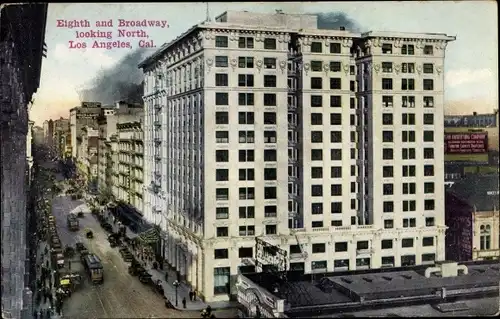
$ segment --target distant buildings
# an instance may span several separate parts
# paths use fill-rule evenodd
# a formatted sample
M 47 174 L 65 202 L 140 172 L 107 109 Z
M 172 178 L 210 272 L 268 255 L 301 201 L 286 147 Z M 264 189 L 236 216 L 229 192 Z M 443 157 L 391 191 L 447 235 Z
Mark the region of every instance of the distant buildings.
M 76 163 L 79 175 L 84 179 L 88 188 L 88 192 L 92 194 L 97 194 L 98 174 L 98 141 L 99 135 L 98 130 L 87 126 L 82 128 L 80 138 L 81 136 L 81 141 L 78 146 L 77 157 Z
M 145 76 L 144 167 L 144 215 L 149 222 L 159 224 L 165 232 L 164 253 L 169 263 L 209 301 L 227 300 L 235 291 L 234 278 L 246 264 L 242 261 L 260 259 L 254 249 L 256 237 L 280 247 L 293 256 L 282 267 L 308 273 L 416 265 L 444 259 L 444 186 L 443 131 L 444 62 L 447 43 L 456 38 L 436 33 L 420 34 L 393 32 L 354 33 L 344 30 L 319 30 L 315 15 L 269 14 L 227 11 L 212 21 L 194 26 L 140 64 Z M 272 266 L 268 264 L 250 266 L 259 271 Z
M 89 127 L 97 130 L 97 119 L 101 113 L 101 103 L 97 102 L 82 102 L 80 107 L 75 107 L 70 110 L 70 133 L 71 137 L 72 157 L 75 161 L 78 157 L 79 144 L 80 145 L 82 141 L 82 129 L 85 127 Z
M 53 120 L 47 120 L 43 122 L 44 138 L 44 142 L 52 151 L 53 145 L 54 125 Z
M 56 153 L 58 157 L 62 158 L 66 158 L 67 144 L 68 136 L 70 140 L 70 136 L 71 132 L 70 127 L 70 123 L 69 119 L 65 119 L 61 117 L 61 118 L 53 121 L 53 138 L 54 148 Z
M 445 218 L 448 228 L 446 232 L 446 259 L 458 261 L 476 260 L 497 259 L 500 257 L 500 235 L 499 212 L 500 207 L 499 186 L 499 177 L 496 173 L 489 175 L 471 175 L 453 184 L 446 193 Z
M 38 126 L 33 126 L 32 130 L 33 140 L 36 143 L 34 144 L 42 145 L 44 142 L 44 131 L 42 127 Z

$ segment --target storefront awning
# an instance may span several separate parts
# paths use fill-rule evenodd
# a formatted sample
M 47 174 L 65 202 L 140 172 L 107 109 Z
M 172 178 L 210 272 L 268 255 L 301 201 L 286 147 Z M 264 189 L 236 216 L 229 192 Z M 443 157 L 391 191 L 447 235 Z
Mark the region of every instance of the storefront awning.
M 139 234 L 137 238 L 137 239 L 143 243 L 150 244 L 154 244 L 160 241 L 161 239 L 161 235 L 159 227 L 155 226 L 152 227 L 152 228 L 146 231 Z

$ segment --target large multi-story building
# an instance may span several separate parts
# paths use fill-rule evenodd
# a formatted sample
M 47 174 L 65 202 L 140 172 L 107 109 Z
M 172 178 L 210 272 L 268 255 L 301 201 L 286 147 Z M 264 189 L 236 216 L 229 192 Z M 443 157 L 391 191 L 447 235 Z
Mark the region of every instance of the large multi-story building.
M 29 122 L 28 113 L 33 101 L 34 94 L 39 87 L 42 61 L 42 57 L 47 57 L 47 48 L 44 42 L 48 3 L 13 4 L 0 7 L 0 110 L 0 162 L 1 176 L 0 180 L 1 252 L 2 275 L 1 280 L 1 318 L 30 318 L 33 313 L 33 291 L 36 275 L 36 243 L 31 232 L 30 220 L 34 213 L 27 204 L 28 182 L 24 179 L 27 169 L 26 157 Z
M 52 151 L 53 144 L 53 140 L 54 126 L 53 120 L 45 120 L 43 124 L 45 145 L 46 144 Z
M 208 300 L 226 300 L 232 289 L 232 277 L 253 258 L 258 260 L 256 270 L 260 272 L 262 261 L 260 253 L 254 250 L 257 238 L 286 250 L 289 255 L 286 267 L 307 272 L 336 271 L 422 264 L 444 259 L 443 112 L 443 68 L 446 44 L 455 38 L 441 34 L 423 34 L 392 32 L 353 33 L 345 30 L 318 30 L 315 15 L 266 14 L 228 11 L 212 22 L 196 25 L 141 63 L 144 74 L 145 123 L 144 214 L 149 221 L 160 225 L 168 237 L 165 247 L 166 259 Z
M 85 127 L 90 127 L 94 129 L 98 129 L 97 119 L 101 113 L 101 102 L 82 102 L 80 107 L 75 107 L 70 110 L 70 129 L 72 152 L 72 157 L 75 161 L 78 157 L 78 152 L 79 146 L 82 140 L 82 129 Z
M 61 117 L 61 118 L 53 121 L 53 138 L 54 148 L 56 153 L 59 158 L 65 158 L 66 144 L 67 136 L 70 135 L 70 126 L 69 119 L 65 119 Z
M 96 194 L 98 191 L 97 187 L 98 183 L 98 144 L 99 134 L 98 130 L 88 127 L 83 127 L 81 137 L 82 141 L 79 145 L 77 163 L 78 174 L 84 179 L 90 193 Z
M 32 153 L 33 137 L 33 130 L 34 122 L 32 121 L 28 121 L 28 126 L 26 142 L 26 153 L 27 167 L 28 181 L 31 182 L 32 177 L 33 157 Z

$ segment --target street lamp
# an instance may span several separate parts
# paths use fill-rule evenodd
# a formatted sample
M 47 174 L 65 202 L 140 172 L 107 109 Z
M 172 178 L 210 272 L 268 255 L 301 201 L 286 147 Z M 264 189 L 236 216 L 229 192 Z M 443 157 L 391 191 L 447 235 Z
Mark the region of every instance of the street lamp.
M 173 283 L 173 284 L 175 288 L 175 303 L 177 307 L 178 305 L 178 288 L 180 284 L 179 281 L 175 280 Z

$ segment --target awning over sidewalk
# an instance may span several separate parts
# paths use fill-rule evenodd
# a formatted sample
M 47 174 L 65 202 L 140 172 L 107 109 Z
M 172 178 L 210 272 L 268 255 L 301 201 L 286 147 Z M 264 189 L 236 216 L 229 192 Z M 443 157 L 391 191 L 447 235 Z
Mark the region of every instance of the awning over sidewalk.
M 137 240 L 141 241 L 142 243 L 149 244 L 154 244 L 160 241 L 161 239 L 161 232 L 158 226 L 153 226 L 152 228 L 146 231 L 139 234 L 137 238 Z

